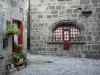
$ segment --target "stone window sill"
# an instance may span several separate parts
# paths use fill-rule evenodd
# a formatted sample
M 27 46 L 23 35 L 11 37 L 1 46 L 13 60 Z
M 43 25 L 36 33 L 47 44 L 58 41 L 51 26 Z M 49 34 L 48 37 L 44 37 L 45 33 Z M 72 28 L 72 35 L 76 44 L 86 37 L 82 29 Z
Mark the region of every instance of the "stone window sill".
M 63 44 L 63 41 L 47 41 L 47 44 Z M 85 41 L 70 41 L 70 44 L 85 44 L 87 42 Z

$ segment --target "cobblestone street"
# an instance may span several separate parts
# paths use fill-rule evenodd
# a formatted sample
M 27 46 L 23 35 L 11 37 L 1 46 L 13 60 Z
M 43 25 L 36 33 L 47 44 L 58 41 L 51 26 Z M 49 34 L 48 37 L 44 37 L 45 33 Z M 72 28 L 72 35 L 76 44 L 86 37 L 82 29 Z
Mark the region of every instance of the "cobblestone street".
M 100 60 L 87 59 L 81 58 L 69 58 L 62 56 L 63 57 L 52 56 L 48 56 L 36 55 L 32 55 L 28 54 L 28 58 L 30 63 L 27 67 L 27 68 L 24 69 L 14 73 L 13 75 L 100 75 Z

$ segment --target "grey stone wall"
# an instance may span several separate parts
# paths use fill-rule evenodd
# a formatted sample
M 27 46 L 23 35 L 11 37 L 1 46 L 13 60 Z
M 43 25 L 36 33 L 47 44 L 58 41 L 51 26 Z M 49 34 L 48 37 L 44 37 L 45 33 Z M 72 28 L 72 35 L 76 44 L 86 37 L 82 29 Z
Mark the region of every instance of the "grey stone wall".
M 73 21 L 74 20 L 80 27 L 80 25 L 84 27 L 85 28 L 83 32 L 82 30 L 82 36 L 84 36 L 84 38 L 85 44 L 71 44 L 70 46 L 70 50 L 65 53 L 69 53 L 71 57 L 71 54 L 73 54 L 72 56 L 78 57 L 95 58 L 99 58 L 100 54 L 100 34 L 99 36 L 100 30 L 100 25 L 99 21 L 100 15 L 100 1 L 96 0 L 77 0 L 72 0 L 72 2 L 63 1 L 51 0 L 37 0 L 39 1 L 35 3 L 35 1 L 33 0 L 31 0 L 31 22 L 31 49 L 32 53 L 37 54 L 43 54 L 56 55 L 64 53 L 63 52 L 63 44 L 47 44 L 48 40 L 48 37 L 51 36 L 52 30 L 51 31 L 50 27 L 52 28 L 54 24 L 62 20 L 69 20 Z M 84 17 L 86 16 L 82 15 L 82 11 L 86 5 L 86 3 L 88 7 L 89 5 L 89 9 L 92 10 L 92 15 L 88 16 L 90 17 Z M 81 9 L 77 9 L 81 7 L 83 9 L 79 10 Z M 50 42 L 50 39 L 49 40 Z
M 18 2 L 14 1 L 16 2 L 11 2 L 11 0 L 5 0 L 1 0 L 0 3 L 2 2 L 3 3 L 5 7 L 4 11 L 2 11 L 3 14 L 4 12 L 5 19 L 4 17 L 5 22 L 3 26 L 3 30 L 5 33 L 6 25 L 6 20 L 11 21 L 13 20 L 11 19 L 16 19 L 22 21 L 23 23 L 23 37 L 24 35 L 23 39 L 23 43 L 24 47 L 23 51 L 26 55 L 27 53 L 27 14 L 28 6 L 28 2 L 24 0 L 23 1 L 21 0 Z M 2 73 L 5 72 L 5 65 L 11 62 L 12 54 L 11 56 L 12 52 L 12 44 L 11 40 L 12 42 L 12 37 L 8 37 L 8 47 L 5 49 L 3 49 L 2 54 L 4 57 L 3 61 L 1 62 L 0 60 L 0 64 L 2 64 L 2 68 L 0 65 L 0 71 L 1 69 L 0 74 L 2 70 Z M 21 13 L 19 12 L 21 7 L 22 9 L 23 7 L 23 13 Z M 0 7 L 0 11 L 1 13 L 1 8 Z M 2 75 L 4 75 L 3 73 Z M 13 1 L 15 0 L 12 0 Z

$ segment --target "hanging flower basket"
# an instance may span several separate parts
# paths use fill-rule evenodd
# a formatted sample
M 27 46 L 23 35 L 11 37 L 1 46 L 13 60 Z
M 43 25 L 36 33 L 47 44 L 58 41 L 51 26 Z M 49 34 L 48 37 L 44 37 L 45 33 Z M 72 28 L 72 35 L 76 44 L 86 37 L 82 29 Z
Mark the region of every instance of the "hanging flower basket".
M 14 27 L 14 24 L 10 24 L 12 25 L 7 25 L 6 32 L 9 36 L 10 35 L 14 34 L 19 36 L 20 34 L 20 30 L 16 27 Z

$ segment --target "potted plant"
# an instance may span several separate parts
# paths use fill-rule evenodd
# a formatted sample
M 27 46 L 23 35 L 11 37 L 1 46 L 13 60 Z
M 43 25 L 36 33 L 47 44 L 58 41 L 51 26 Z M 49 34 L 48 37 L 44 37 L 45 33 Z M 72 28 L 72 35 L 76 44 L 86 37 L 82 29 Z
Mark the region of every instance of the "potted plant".
M 23 44 L 19 44 L 18 46 L 18 50 L 22 50 L 24 48 Z
M 78 39 L 79 42 L 81 39 L 81 37 L 76 38 Z
M 52 36 L 53 41 L 56 41 L 56 36 Z
M 16 26 L 15 28 L 14 24 L 10 24 L 9 26 L 8 24 L 6 30 L 8 35 L 10 35 L 14 34 L 19 36 L 20 35 L 20 31 Z
M 74 37 L 70 37 L 70 41 L 74 41 Z
M 20 54 L 15 54 L 14 56 L 14 60 L 15 64 L 20 64 L 20 60 L 22 59 L 22 55 Z
M 61 37 L 58 37 L 58 40 L 61 41 Z

